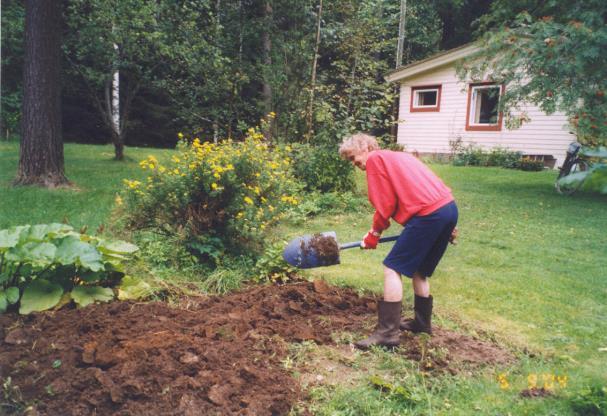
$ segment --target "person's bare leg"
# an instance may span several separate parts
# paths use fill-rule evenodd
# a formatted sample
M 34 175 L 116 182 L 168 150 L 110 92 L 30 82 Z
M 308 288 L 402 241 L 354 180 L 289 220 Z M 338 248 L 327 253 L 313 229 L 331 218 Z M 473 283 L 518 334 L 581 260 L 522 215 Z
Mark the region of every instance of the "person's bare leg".
M 384 266 L 384 301 L 389 302 L 398 302 L 402 301 L 403 293 L 402 283 L 400 274 L 394 270 Z
M 412 280 L 412 284 L 414 293 L 418 296 L 426 298 L 430 296 L 430 287 L 428 279 L 424 276 L 418 272 L 414 272 Z

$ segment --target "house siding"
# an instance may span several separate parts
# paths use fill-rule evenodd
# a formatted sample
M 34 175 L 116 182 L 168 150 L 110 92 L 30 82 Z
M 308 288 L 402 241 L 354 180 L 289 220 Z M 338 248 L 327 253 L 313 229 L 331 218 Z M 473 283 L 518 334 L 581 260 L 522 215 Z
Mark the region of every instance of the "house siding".
M 408 151 L 416 151 L 420 153 L 449 153 L 451 150 L 449 142 L 461 138 L 463 145 L 474 144 L 489 150 L 497 146 L 530 155 L 547 155 L 556 158 L 556 166 L 560 166 L 564 160 L 568 144 L 576 138 L 569 132 L 567 118 L 562 112 L 547 115 L 534 105 L 521 106 L 521 110 L 526 112 L 531 120 L 519 128 L 511 130 L 507 129 L 504 122 L 501 131 L 466 131 L 467 95 L 467 83 L 459 82 L 454 65 L 447 65 L 401 81 L 398 132 L 398 142 L 404 145 Z M 442 85 L 440 112 L 410 112 L 411 87 L 423 85 Z

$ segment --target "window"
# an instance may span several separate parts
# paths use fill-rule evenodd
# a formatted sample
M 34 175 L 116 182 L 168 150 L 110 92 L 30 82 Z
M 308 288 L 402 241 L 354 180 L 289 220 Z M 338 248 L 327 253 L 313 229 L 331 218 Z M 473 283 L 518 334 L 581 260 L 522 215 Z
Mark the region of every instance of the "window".
M 468 104 L 467 111 L 466 130 L 495 131 L 500 131 L 502 123 L 502 115 L 498 110 L 498 106 L 500 97 L 503 92 L 503 87 L 494 83 L 481 83 L 477 84 L 470 84 L 468 94 Z
M 441 87 L 440 85 L 436 86 L 427 86 L 411 87 L 411 99 L 410 112 L 420 112 L 427 111 L 438 112 L 440 109 Z

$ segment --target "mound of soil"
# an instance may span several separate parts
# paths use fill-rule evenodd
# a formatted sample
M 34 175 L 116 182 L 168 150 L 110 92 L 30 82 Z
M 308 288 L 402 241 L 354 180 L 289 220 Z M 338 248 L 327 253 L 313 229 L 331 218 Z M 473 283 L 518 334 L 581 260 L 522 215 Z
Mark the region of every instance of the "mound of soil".
M 426 370 L 442 370 L 455 374 L 463 370 L 473 369 L 485 365 L 504 365 L 513 362 L 515 358 L 511 352 L 490 342 L 474 338 L 464 334 L 439 328 L 433 327 L 433 333 L 431 337 L 416 336 L 410 333 L 404 333 L 401 337 L 401 344 L 400 351 L 412 360 L 419 361 Z
M 322 282 L 277 286 L 264 286 L 225 296 L 191 301 L 188 309 L 172 308 L 163 303 L 112 303 L 21 317 L 0 315 L 0 380 L 10 376 L 25 402 L 38 402 L 35 406 L 40 415 L 143 415 L 286 414 L 300 396 L 300 389 L 280 362 L 286 355 L 287 343 L 308 340 L 323 343 L 331 343 L 331 333 L 337 329 L 356 330 L 369 316 L 371 298 L 361 298 L 352 291 L 329 287 Z
M 0 315 L 0 384 L 11 378 L 11 400 L 32 404 L 38 415 L 227 415 L 285 415 L 304 393 L 282 364 L 289 343 L 310 340 L 320 344 L 333 344 L 331 334 L 337 331 L 363 331 L 374 318 L 375 300 L 369 297 L 360 297 L 351 290 L 327 286 L 323 281 L 276 286 L 260 286 L 226 296 L 189 299 L 187 308 L 172 308 L 163 303 L 137 303 L 119 302 L 24 316 Z M 403 341 L 412 357 L 424 360 L 428 353 L 420 354 L 420 343 L 404 334 Z M 461 346 L 471 358 L 479 341 L 467 339 L 472 344 Z M 482 355 L 478 361 L 492 363 L 491 357 Z M 447 339 L 440 345 L 457 350 Z M 434 339 L 443 339 L 440 330 Z

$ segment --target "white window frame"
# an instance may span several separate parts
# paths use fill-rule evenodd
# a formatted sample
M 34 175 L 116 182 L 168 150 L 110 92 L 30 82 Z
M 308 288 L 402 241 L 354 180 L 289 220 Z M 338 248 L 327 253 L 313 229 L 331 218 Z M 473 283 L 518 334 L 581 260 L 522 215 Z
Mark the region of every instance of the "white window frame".
M 484 89 L 499 89 L 498 106 L 503 92 L 503 85 L 495 84 L 489 84 L 485 85 L 475 85 L 471 86 L 471 92 L 469 106 L 469 116 L 468 125 L 472 127 L 495 127 L 500 125 L 500 114 L 498 109 L 496 123 L 478 123 L 474 122 L 476 111 L 476 91 Z
M 412 109 L 438 109 L 440 104 L 440 89 L 442 88 L 436 87 L 426 88 L 414 89 L 413 92 L 414 95 Z M 419 94 L 424 92 L 436 92 L 436 105 L 419 105 Z

